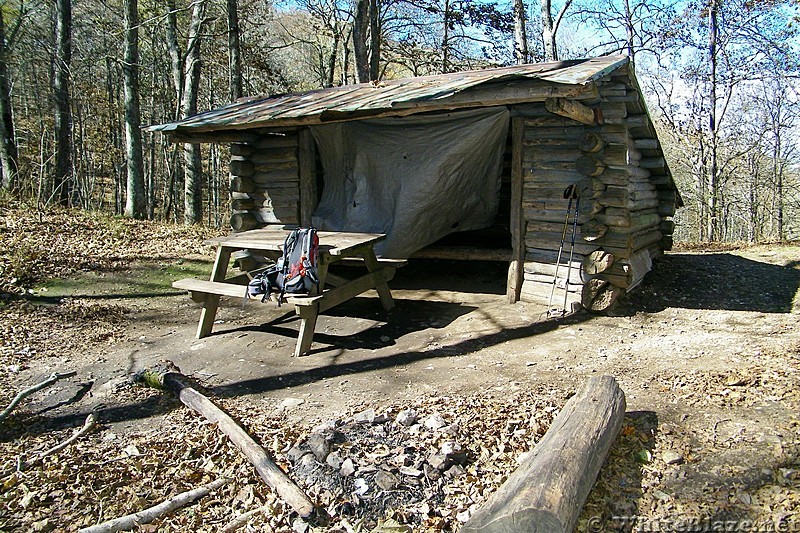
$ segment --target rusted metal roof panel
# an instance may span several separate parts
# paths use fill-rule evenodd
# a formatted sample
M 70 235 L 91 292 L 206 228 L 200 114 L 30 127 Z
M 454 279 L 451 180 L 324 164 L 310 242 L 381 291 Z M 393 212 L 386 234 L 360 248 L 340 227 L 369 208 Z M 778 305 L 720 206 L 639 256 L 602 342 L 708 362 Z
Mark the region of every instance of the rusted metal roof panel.
M 403 104 L 428 102 L 434 105 L 454 95 L 479 86 L 517 80 L 534 80 L 558 85 L 581 86 L 596 81 L 628 62 L 625 56 L 609 56 L 590 59 L 533 64 L 385 81 L 373 84 L 362 84 L 323 89 L 304 93 L 280 95 L 271 97 L 243 99 L 220 108 L 199 114 L 181 121 L 149 127 L 149 131 L 178 131 L 191 132 L 278 126 L 294 121 L 319 119 L 324 114 L 336 114 L 359 113 L 361 117 L 394 109 Z

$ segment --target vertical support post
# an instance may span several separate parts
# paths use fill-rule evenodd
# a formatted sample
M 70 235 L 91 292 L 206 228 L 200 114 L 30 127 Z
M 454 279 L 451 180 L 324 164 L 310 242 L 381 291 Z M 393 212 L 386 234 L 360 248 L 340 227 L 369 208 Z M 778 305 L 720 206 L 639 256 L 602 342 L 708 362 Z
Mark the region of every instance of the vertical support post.
M 316 144 L 309 128 L 308 127 L 299 129 L 298 144 L 298 156 L 300 191 L 300 204 L 299 208 L 300 220 L 301 227 L 310 227 L 312 224 L 312 217 L 317 205 L 317 197 L 318 199 L 316 168 Z
M 507 286 L 507 301 L 512 304 L 519 300 L 524 277 L 524 263 L 525 249 L 524 240 L 525 224 L 522 207 L 523 183 L 523 155 L 524 117 L 512 117 L 511 122 L 512 144 L 510 217 L 510 224 L 512 251 L 512 259 L 509 266 Z
M 201 313 L 197 334 L 198 339 L 206 337 L 211 333 L 217 310 L 220 296 L 215 294 L 206 294 Z M 212 270 L 210 280 L 217 282 L 224 281 L 227 273 L 227 269 L 231 254 L 231 249 L 219 244 L 216 258 Z
M 313 336 L 319 311 L 318 302 L 311 305 L 296 306 L 296 313 L 300 316 L 301 321 L 298 338 L 295 351 L 295 357 L 299 357 L 309 352 L 313 341 Z
M 377 282 L 374 287 L 378 293 L 381 303 L 385 311 L 389 311 L 394 308 L 395 305 L 390 291 L 386 282 Z M 388 267 L 381 267 L 378 262 L 372 246 L 368 246 L 362 254 L 367 268 L 370 273 L 376 272 L 382 268 L 390 268 Z

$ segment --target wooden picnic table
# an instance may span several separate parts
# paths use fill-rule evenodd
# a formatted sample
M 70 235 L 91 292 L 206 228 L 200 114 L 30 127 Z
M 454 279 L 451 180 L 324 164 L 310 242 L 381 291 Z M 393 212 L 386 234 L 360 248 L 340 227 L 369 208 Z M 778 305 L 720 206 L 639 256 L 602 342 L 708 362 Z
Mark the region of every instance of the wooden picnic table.
M 396 268 L 406 262 L 393 260 L 378 260 L 374 251 L 374 244 L 385 238 L 385 234 L 318 231 L 320 241 L 318 271 L 321 294 L 289 296 L 285 301 L 294 308 L 301 320 L 299 336 L 295 351 L 296 357 L 310 351 L 317 317 L 320 313 L 372 289 L 376 290 L 385 310 L 393 309 L 394 304 L 387 282 L 393 278 Z M 173 287 L 188 290 L 194 300 L 203 303 L 196 338 L 203 338 L 211 333 L 217 310 L 220 296 L 246 298 L 246 284 L 251 279 L 252 273 L 227 277 L 231 254 L 239 250 L 247 250 L 277 257 L 281 254 L 287 236 L 293 228 L 282 226 L 270 226 L 265 228 L 251 230 L 211 239 L 205 242 L 217 247 L 216 257 L 209 280 L 185 279 L 174 282 Z M 329 266 L 337 261 L 354 260 L 365 267 L 366 273 L 352 281 L 328 275 Z M 326 283 L 338 285 L 327 289 Z

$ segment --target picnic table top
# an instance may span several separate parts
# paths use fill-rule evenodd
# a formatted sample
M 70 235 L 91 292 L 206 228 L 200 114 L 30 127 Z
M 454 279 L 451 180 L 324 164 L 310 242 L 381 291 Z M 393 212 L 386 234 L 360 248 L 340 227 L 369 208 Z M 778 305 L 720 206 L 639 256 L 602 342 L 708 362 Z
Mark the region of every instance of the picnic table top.
M 281 251 L 287 236 L 293 228 L 281 226 L 276 226 L 251 230 L 208 239 L 206 244 L 231 248 L 277 251 Z M 320 243 L 320 251 L 332 255 L 340 255 L 345 256 L 351 253 L 355 253 L 365 245 L 370 247 L 375 243 L 385 238 L 385 234 L 374 233 L 341 232 L 329 231 L 317 231 Z

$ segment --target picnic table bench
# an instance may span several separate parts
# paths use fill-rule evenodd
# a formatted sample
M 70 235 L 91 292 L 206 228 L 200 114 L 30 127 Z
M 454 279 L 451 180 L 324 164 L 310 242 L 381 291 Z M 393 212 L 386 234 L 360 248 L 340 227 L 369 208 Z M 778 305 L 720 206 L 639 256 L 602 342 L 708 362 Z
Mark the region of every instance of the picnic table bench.
M 383 307 L 387 312 L 395 306 L 387 282 L 393 278 L 396 269 L 407 262 L 403 260 L 377 258 L 374 251 L 374 244 L 385 238 L 385 234 L 319 231 L 318 236 L 320 241 L 318 271 L 320 282 L 320 294 L 290 296 L 284 300 L 293 307 L 301 321 L 295 356 L 303 355 L 310 350 L 317 318 L 320 313 L 372 289 L 376 290 Z M 259 252 L 276 257 L 280 255 L 286 238 L 292 228 L 283 226 L 272 226 L 209 239 L 206 243 L 217 247 L 216 257 L 209 280 L 189 278 L 173 282 L 173 287 L 189 291 L 193 300 L 203 304 L 196 337 L 203 338 L 211 333 L 219 304 L 220 296 L 245 298 L 249 280 L 255 271 L 228 277 L 228 269 L 232 252 L 240 250 Z M 349 280 L 328 274 L 329 265 L 337 262 L 361 265 L 366 268 L 366 273 L 355 279 Z M 326 284 L 335 286 L 327 289 Z

